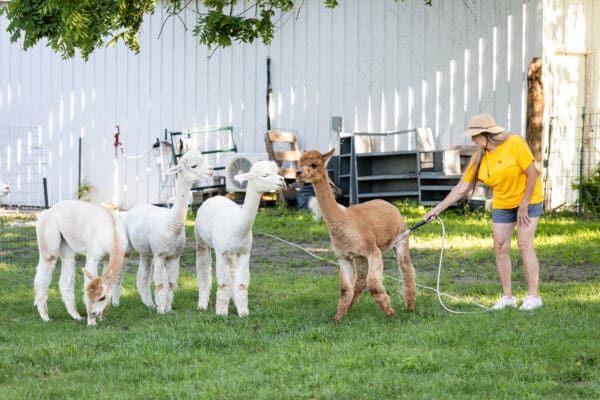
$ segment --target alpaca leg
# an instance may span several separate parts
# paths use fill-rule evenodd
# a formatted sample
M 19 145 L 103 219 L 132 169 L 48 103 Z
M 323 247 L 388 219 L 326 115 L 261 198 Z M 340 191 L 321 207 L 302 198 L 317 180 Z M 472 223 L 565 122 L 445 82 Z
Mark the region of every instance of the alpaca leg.
M 174 297 L 174 293 L 178 286 L 178 278 L 180 266 L 180 257 L 175 257 L 168 260 L 167 261 L 168 284 L 167 307 L 167 312 L 171 312 Z
M 42 320 L 49 321 L 47 302 L 48 296 L 48 291 L 52 278 L 56 263 L 56 257 L 47 257 L 40 255 L 39 261 L 37 267 L 34 282 L 34 286 L 35 296 L 34 303 Z
M 338 302 L 338 310 L 334 318 L 335 321 L 339 321 L 345 317 L 352 303 L 354 296 L 355 277 L 352 265 L 353 265 L 351 260 L 343 259 L 339 259 L 339 270 L 340 292 L 340 296 Z
M 122 285 L 123 275 L 124 277 L 125 265 L 121 270 L 117 279 L 113 287 L 112 296 L 112 302 L 113 306 L 119 306 L 120 302 L 120 298 Z
M 152 298 L 151 287 L 151 279 L 150 275 L 152 270 L 151 257 L 144 254 L 140 254 L 139 265 L 137 273 L 136 282 L 136 286 L 139 293 L 142 301 L 147 307 L 154 308 L 155 306 L 154 302 Z
M 63 302 L 68 312 L 74 320 L 79 320 L 83 319 L 77 310 L 75 298 L 75 280 L 76 276 L 75 259 L 75 252 L 64 242 L 63 242 L 60 249 L 61 265 L 61 269 L 59 281 L 59 288 Z
M 413 311 L 415 307 L 416 295 L 416 273 L 411 261 L 409 250 L 409 241 L 407 237 L 395 244 L 394 248 L 399 268 L 403 281 L 403 293 L 405 304 L 406 311 Z
M 216 315 L 227 315 L 228 313 L 229 302 L 231 297 L 232 276 L 230 270 L 230 257 L 226 255 L 216 253 L 216 277 L 217 281 L 216 306 Z
M 368 264 L 366 259 L 361 257 L 353 259 L 354 269 L 356 276 L 356 280 L 354 286 L 354 295 L 351 302 L 350 307 L 357 301 L 367 285 L 367 278 Z
M 378 250 L 368 258 L 369 265 L 367 279 L 367 286 L 371 295 L 378 306 L 386 316 L 390 317 L 395 315 L 395 312 L 391 305 L 389 296 L 388 295 L 383 284 L 383 264 L 381 251 Z
M 248 302 L 248 291 L 250 280 L 249 264 L 250 258 L 250 253 L 239 254 L 236 261 L 234 264 L 236 268 L 234 277 L 233 288 L 233 299 L 239 316 L 245 316 L 249 315 Z
M 87 326 L 96 326 L 96 318 L 94 313 L 92 309 L 92 304 L 90 304 L 85 288 L 88 286 L 89 279 L 85 273 L 84 276 L 84 287 L 83 300 L 86 307 L 87 319 Z M 87 254 L 86 261 L 84 268 L 94 276 L 98 276 L 98 265 L 100 261 L 100 257 L 91 254 Z
M 166 265 L 164 259 L 160 257 L 156 256 L 153 259 L 154 278 L 155 286 L 155 298 L 157 311 L 159 314 L 163 314 L 167 312 L 168 286 L 168 274 Z
M 212 284 L 212 261 L 210 248 L 203 242 L 197 240 L 196 251 L 196 269 L 198 288 L 198 309 L 203 311 L 207 310 L 209 301 Z
M 57 226 L 47 214 L 47 212 L 42 212 L 39 216 L 38 223 L 36 226 L 36 233 L 39 252 L 39 259 L 34 280 L 34 293 L 35 291 L 34 303 L 42 320 L 49 321 L 47 302 L 48 296 L 48 291 L 52 278 L 53 272 L 55 268 L 61 241 L 61 236 Z

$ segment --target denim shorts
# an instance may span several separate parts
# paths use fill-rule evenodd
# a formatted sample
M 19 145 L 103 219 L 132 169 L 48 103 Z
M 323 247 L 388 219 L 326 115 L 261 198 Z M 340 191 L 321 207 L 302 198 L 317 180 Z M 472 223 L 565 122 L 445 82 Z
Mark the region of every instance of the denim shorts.
M 510 209 L 498 209 L 494 208 L 492 211 L 492 223 L 515 223 L 517 220 L 518 207 Z M 531 218 L 535 218 L 540 217 L 543 213 L 543 201 L 535 204 L 530 204 L 528 207 L 528 216 Z

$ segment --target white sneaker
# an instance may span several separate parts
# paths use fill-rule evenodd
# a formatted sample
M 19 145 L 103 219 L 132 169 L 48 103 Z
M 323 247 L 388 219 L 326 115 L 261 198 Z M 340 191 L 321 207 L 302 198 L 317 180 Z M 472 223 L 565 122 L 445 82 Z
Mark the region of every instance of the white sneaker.
M 498 310 L 506 308 L 504 307 L 509 307 L 516 308 L 517 305 L 514 297 L 503 296 L 502 298 L 497 301 L 496 302 L 492 308 L 494 310 Z
M 529 311 L 541 307 L 543 304 L 541 298 L 536 296 L 527 295 L 524 299 L 522 304 L 519 308 L 519 310 Z

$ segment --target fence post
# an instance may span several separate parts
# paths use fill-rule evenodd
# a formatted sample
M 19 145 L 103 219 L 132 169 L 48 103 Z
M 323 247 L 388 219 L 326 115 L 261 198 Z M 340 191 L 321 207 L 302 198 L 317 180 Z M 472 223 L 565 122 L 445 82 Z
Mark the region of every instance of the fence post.
M 585 107 L 586 106 L 582 107 L 582 112 L 581 116 L 582 118 L 581 137 L 579 167 L 579 196 L 578 215 L 581 219 L 583 212 L 583 170 L 584 154 L 585 132 Z

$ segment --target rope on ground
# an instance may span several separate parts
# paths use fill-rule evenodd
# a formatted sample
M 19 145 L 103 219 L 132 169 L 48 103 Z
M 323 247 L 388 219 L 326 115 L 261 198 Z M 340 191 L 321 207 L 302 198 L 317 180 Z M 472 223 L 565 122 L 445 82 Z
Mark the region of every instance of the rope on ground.
M 438 301 L 443 309 L 449 313 L 458 314 L 469 314 L 479 312 L 482 310 L 476 311 L 460 311 L 451 309 L 442 301 L 442 296 L 449 298 L 456 301 L 460 301 L 460 299 L 456 297 L 440 291 L 441 274 L 443 262 L 443 257 L 445 242 L 445 227 L 442 219 L 438 215 L 437 218 L 441 224 L 442 233 L 441 238 L 440 255 L 439 259 L 436 283 L 436 288 L 429 287 L 429 286 L 418 284 L 415 285 L 424 289 L 430 290 L 436 293 Z M 270 237 L 289 245 L 297 248 L 310 255 L 311 257 L 322 260 L 333 265 L 339 265 L 335 261 L 324 258 L 313 253 L 301 246 L 278 237 L 274 235 L 261 232 L 257 232 L 258 234 Z M 471 303 L 483 309 L 483 311 L 491 311 L 492 309 L 476 302 Z M 400 279 L 387 276 L 386 278 L 400 282 Z

